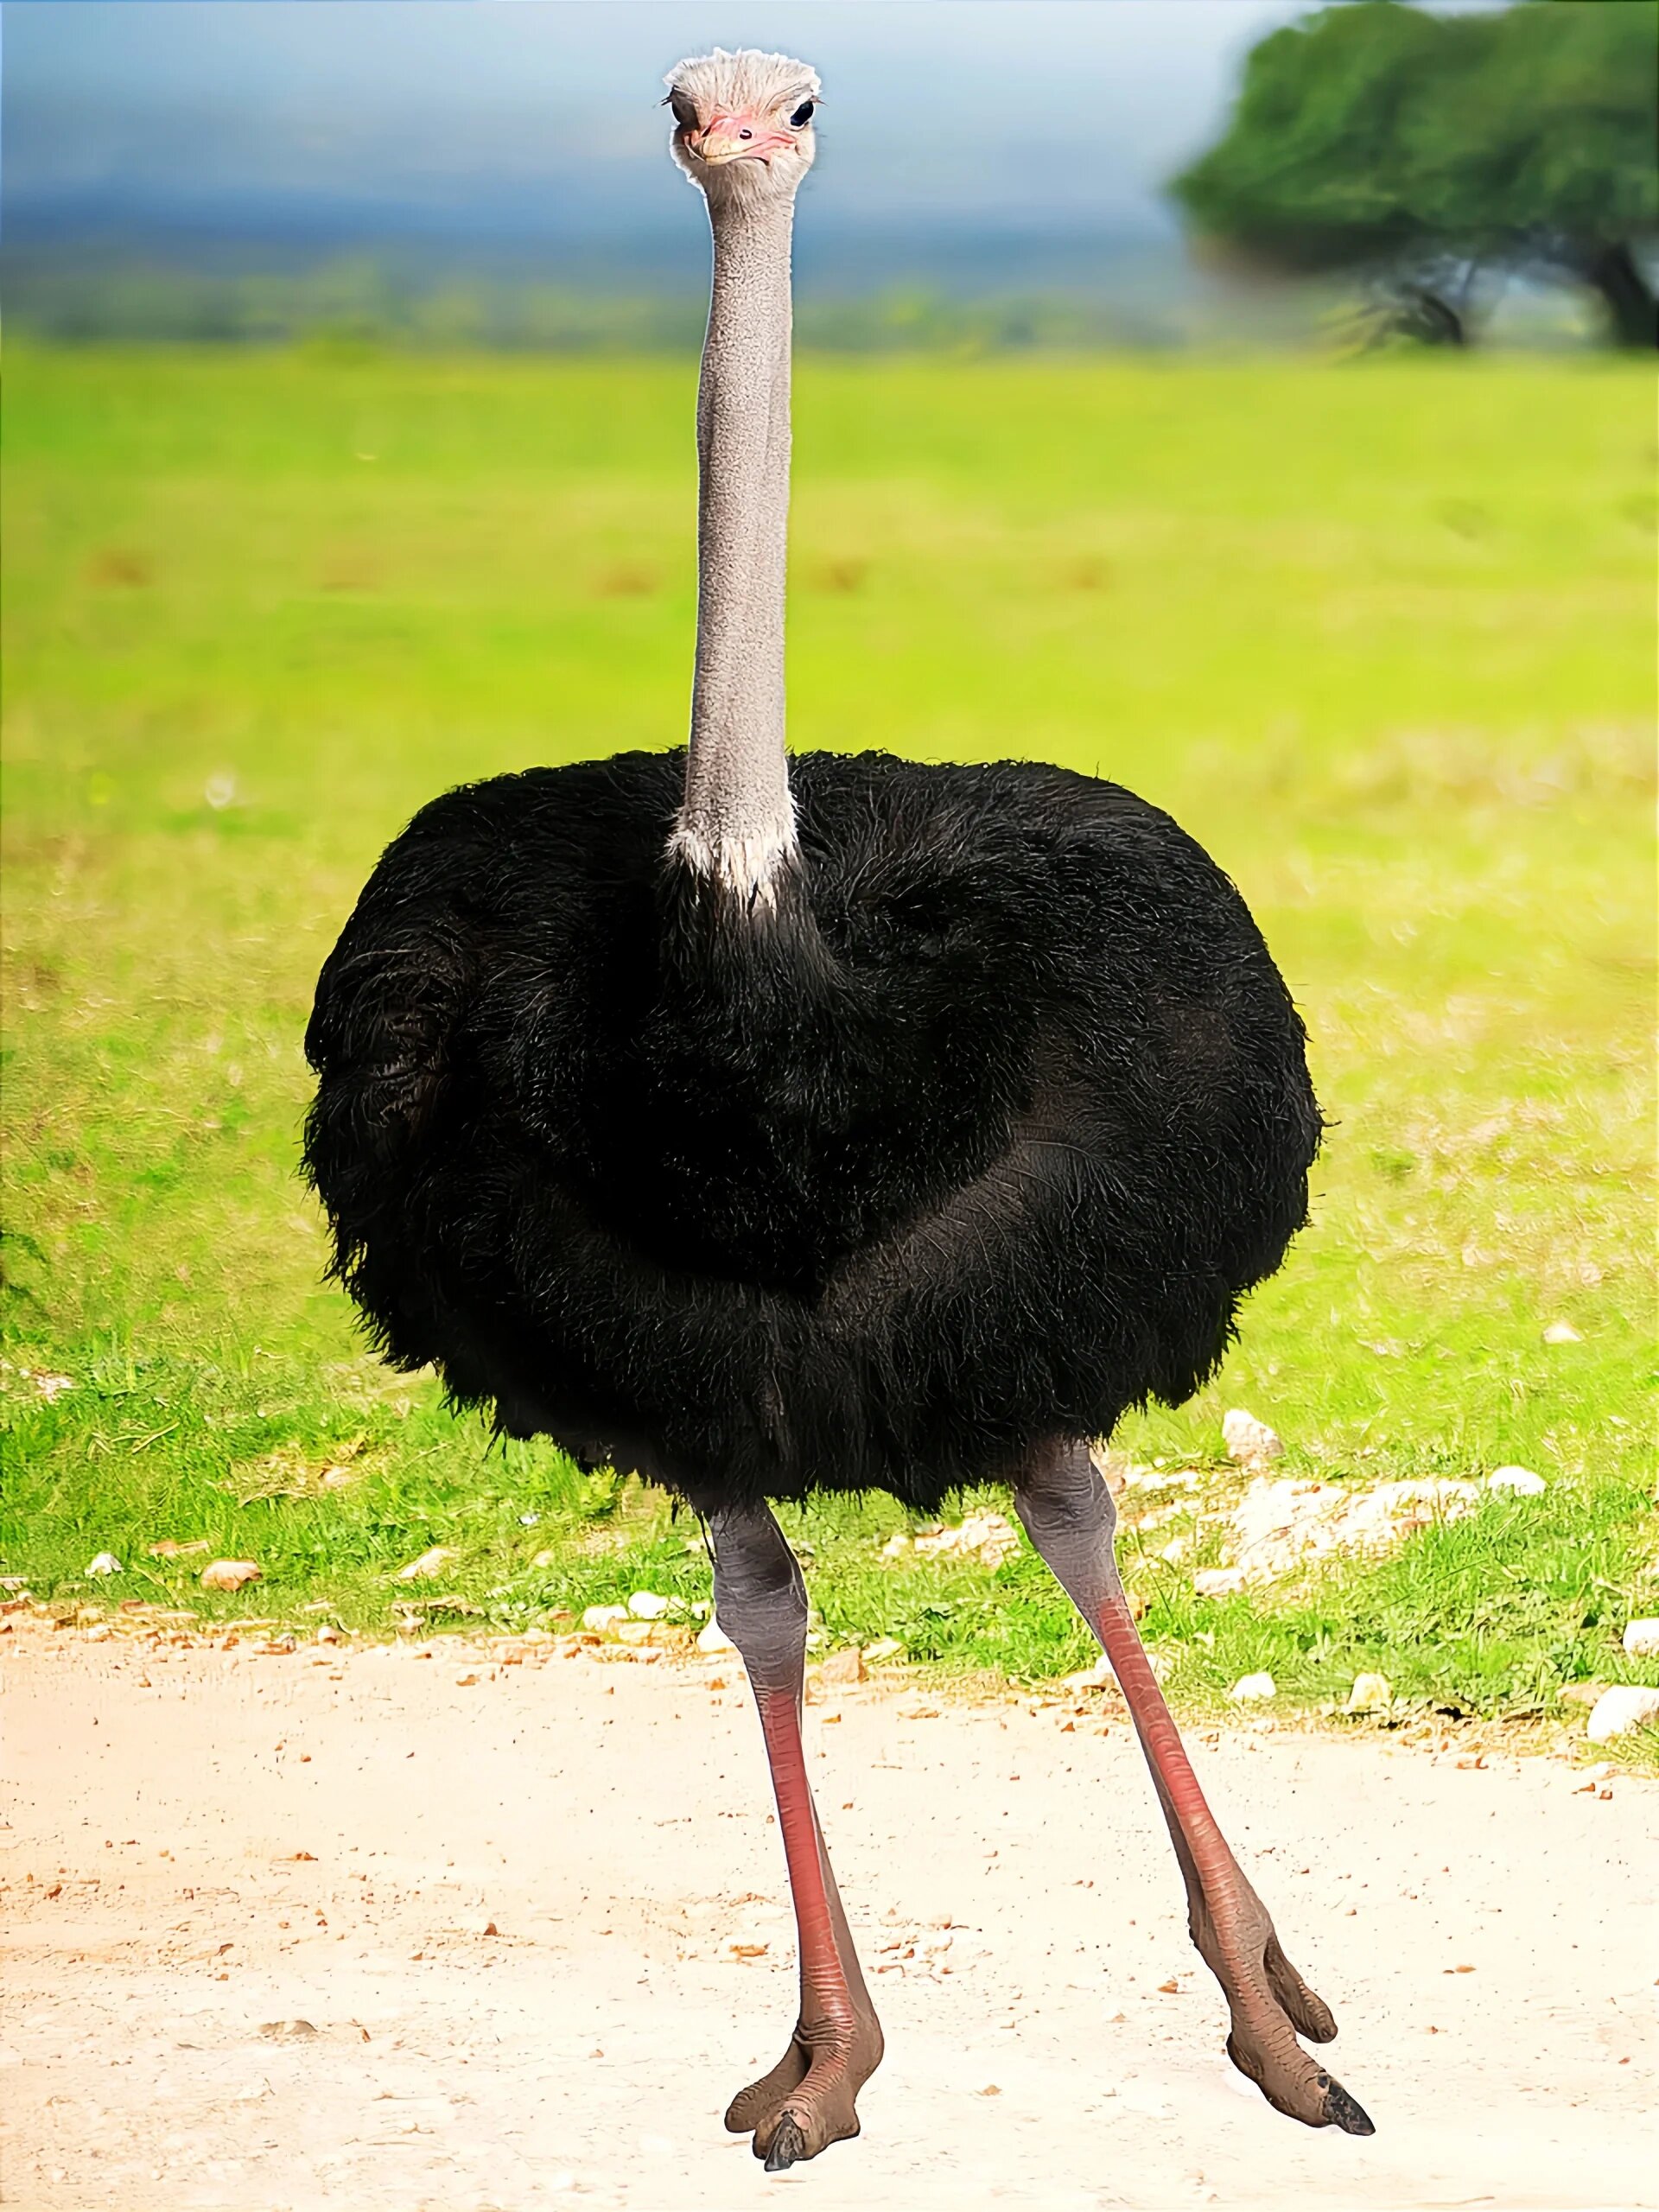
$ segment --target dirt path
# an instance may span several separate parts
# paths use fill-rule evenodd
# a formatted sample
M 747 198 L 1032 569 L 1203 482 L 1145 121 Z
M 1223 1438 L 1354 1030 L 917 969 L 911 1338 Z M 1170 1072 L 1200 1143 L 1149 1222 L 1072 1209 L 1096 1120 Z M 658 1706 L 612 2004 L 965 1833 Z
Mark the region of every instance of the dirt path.
M 779 2054 L 792 2012 L 791 1945 L 759 1741 L 740 1676 L 582 1661 L 493 1671 L 487 1662 L 376 1651 L 342 1661 L 84 1645 L 33 1631 L 7 1637 L 6 2022 L 4 2202 L 63 2212 L 222 2207 L 249 2212 L 508 2212 L 563 2202 L 670 2212 L 794 2201 L 827 2208 L 1539 2206 L 1659 2206 L 1659 2029 L 1655 2012 L 1657 1787 L 1621 1779 L 1605 1800 L 1554 1761 L 1472 1770 L 1365 1745 L 1242 1733 L 1199 1753 L 1219 1811 L 1298 1960 L 1339 2014 L 1336 2067 L 1378 2122 L 1373 2140 L 1307 2133 L 1272 2113 L 1222 2061 L 1219 1999 L 1186 1945 L 1176 1873 L 1128 1735 L 1012 1707 L 928 1709 L 914 1691 L 848 1690 L 813 1715 L 811 1752 L 827 1826 L 888 2033 L 889 2061 L 863 2096 L 865 2138 L 773 2180 L 719 2126 L 725 2097 Z

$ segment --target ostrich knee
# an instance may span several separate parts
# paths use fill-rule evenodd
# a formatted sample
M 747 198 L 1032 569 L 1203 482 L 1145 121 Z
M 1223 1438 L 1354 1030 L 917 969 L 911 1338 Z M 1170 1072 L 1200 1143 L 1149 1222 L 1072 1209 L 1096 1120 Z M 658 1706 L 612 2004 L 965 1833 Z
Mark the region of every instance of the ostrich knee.
M 1040 1461 L 1024 1474 L 1014 1491 L 1015 1510 L 1032 1542 L 1078 1610 L 1098 1635 L 1102 1605 L 1122 1587 L 1114 1554 L 1116 1509 L 1085 1447 L 1072 1445 Z
M 764 1509 L 732 1509 L 718 1515 L 709 1523 L 715 1559 L 714 1588 L 716 1620 L 739 1650 L 757 1699 L 782 1693 L 799 1696 L 804 1680 L 805 1642 L 809 1616 L 807 1595 L 800 1567 L 771 1512 Z

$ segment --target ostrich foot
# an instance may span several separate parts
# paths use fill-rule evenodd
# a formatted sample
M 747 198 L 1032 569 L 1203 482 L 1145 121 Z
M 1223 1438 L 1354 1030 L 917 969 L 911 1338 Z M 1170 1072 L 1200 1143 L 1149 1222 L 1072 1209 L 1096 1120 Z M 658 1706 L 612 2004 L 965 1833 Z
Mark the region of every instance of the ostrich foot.
M 1331 2011 L 1286 1957 L 1265 1910 L 1248 1887 L 1232 1913 L 1224 1938 L 1207 1912 L 1192 1930 L 1196 1946 L 1222 1986 L 1232 2018 L 1226 2052 L 1236 2068 L 1256 2084 L 1274 2108 L 1313 2127 L 1332 2126 L 1352 2135 L 1373 2134 L 1374 2125 L 1355 2099 L 1295 2038 L 1325 2044 L 1336 2037 L 1337 2025 Z
M 772 2172 L 815 2157 L 834 2142 L 855 2137 L 861 2132 L 855 2098 L 881 2060 L 884 2039 L 873 2012 L 856 2018 L 846 2028 L 798 2025 L 784 2058 L 766 2075 L 741 2092 L 725 2114 L 725 2126 L 734 2133 L 753 2133 L 753 2150 Z

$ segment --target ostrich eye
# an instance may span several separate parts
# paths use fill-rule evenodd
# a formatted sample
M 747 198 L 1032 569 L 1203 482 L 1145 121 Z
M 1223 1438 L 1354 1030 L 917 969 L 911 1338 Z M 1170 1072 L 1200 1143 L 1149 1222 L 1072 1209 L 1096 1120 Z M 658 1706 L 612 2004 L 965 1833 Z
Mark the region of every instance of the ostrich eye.
M 815 103 L 809 100 L 801 105 L 789 118 L 791 128 L 798 129 L 804 126 L 811 118 L 814 112 Z

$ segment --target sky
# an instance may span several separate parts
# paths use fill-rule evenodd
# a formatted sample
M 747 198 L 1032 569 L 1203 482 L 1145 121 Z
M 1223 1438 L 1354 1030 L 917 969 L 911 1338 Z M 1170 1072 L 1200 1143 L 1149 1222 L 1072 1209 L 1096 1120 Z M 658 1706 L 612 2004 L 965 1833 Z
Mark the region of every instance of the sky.
M 1245 52 L 1266 31 L 1309 12 L 1300 0 L 8 0 L 3 8 L 4 217 L 12 244 L 117 236 L 309 240 L 325 247 L 417 238 L 470 249 L 507 242 L 665 260 L 702 219 L 667 157 L 661 78 L 679 57 L 717 44 L 781 48 L 817 66 L 824 81 L 818 162 L 808 187 L 813 234 L 875 261 L 911 250 L 893 240 L 955 240 L 959 261 L 1038 239 L 1060 269 L 1073 236 L 1170 253 L 1179 233 L 1161 187 L 1222 126 Z
M 44 207 L 139 208 L 211 219 L 339 217 L 355 222 L 626 231 L 666 216 L 679 186 L 666 161 L 660 79 L 678 57 L 716 44 L 772 47 L 808 59 L 824 78 L 819 167 L 810 187 L 829 222 L 940 222 L 1167 236 L 1172 226 L 1159 186 L 1219 124 L 1243 51 L 1266 29 L 1306 11 L 1291 0 L 805 0 L 795 4 L 676 4 L 673 0 L 14 0 L 4 8 L 6 194 L 13 219 Z

